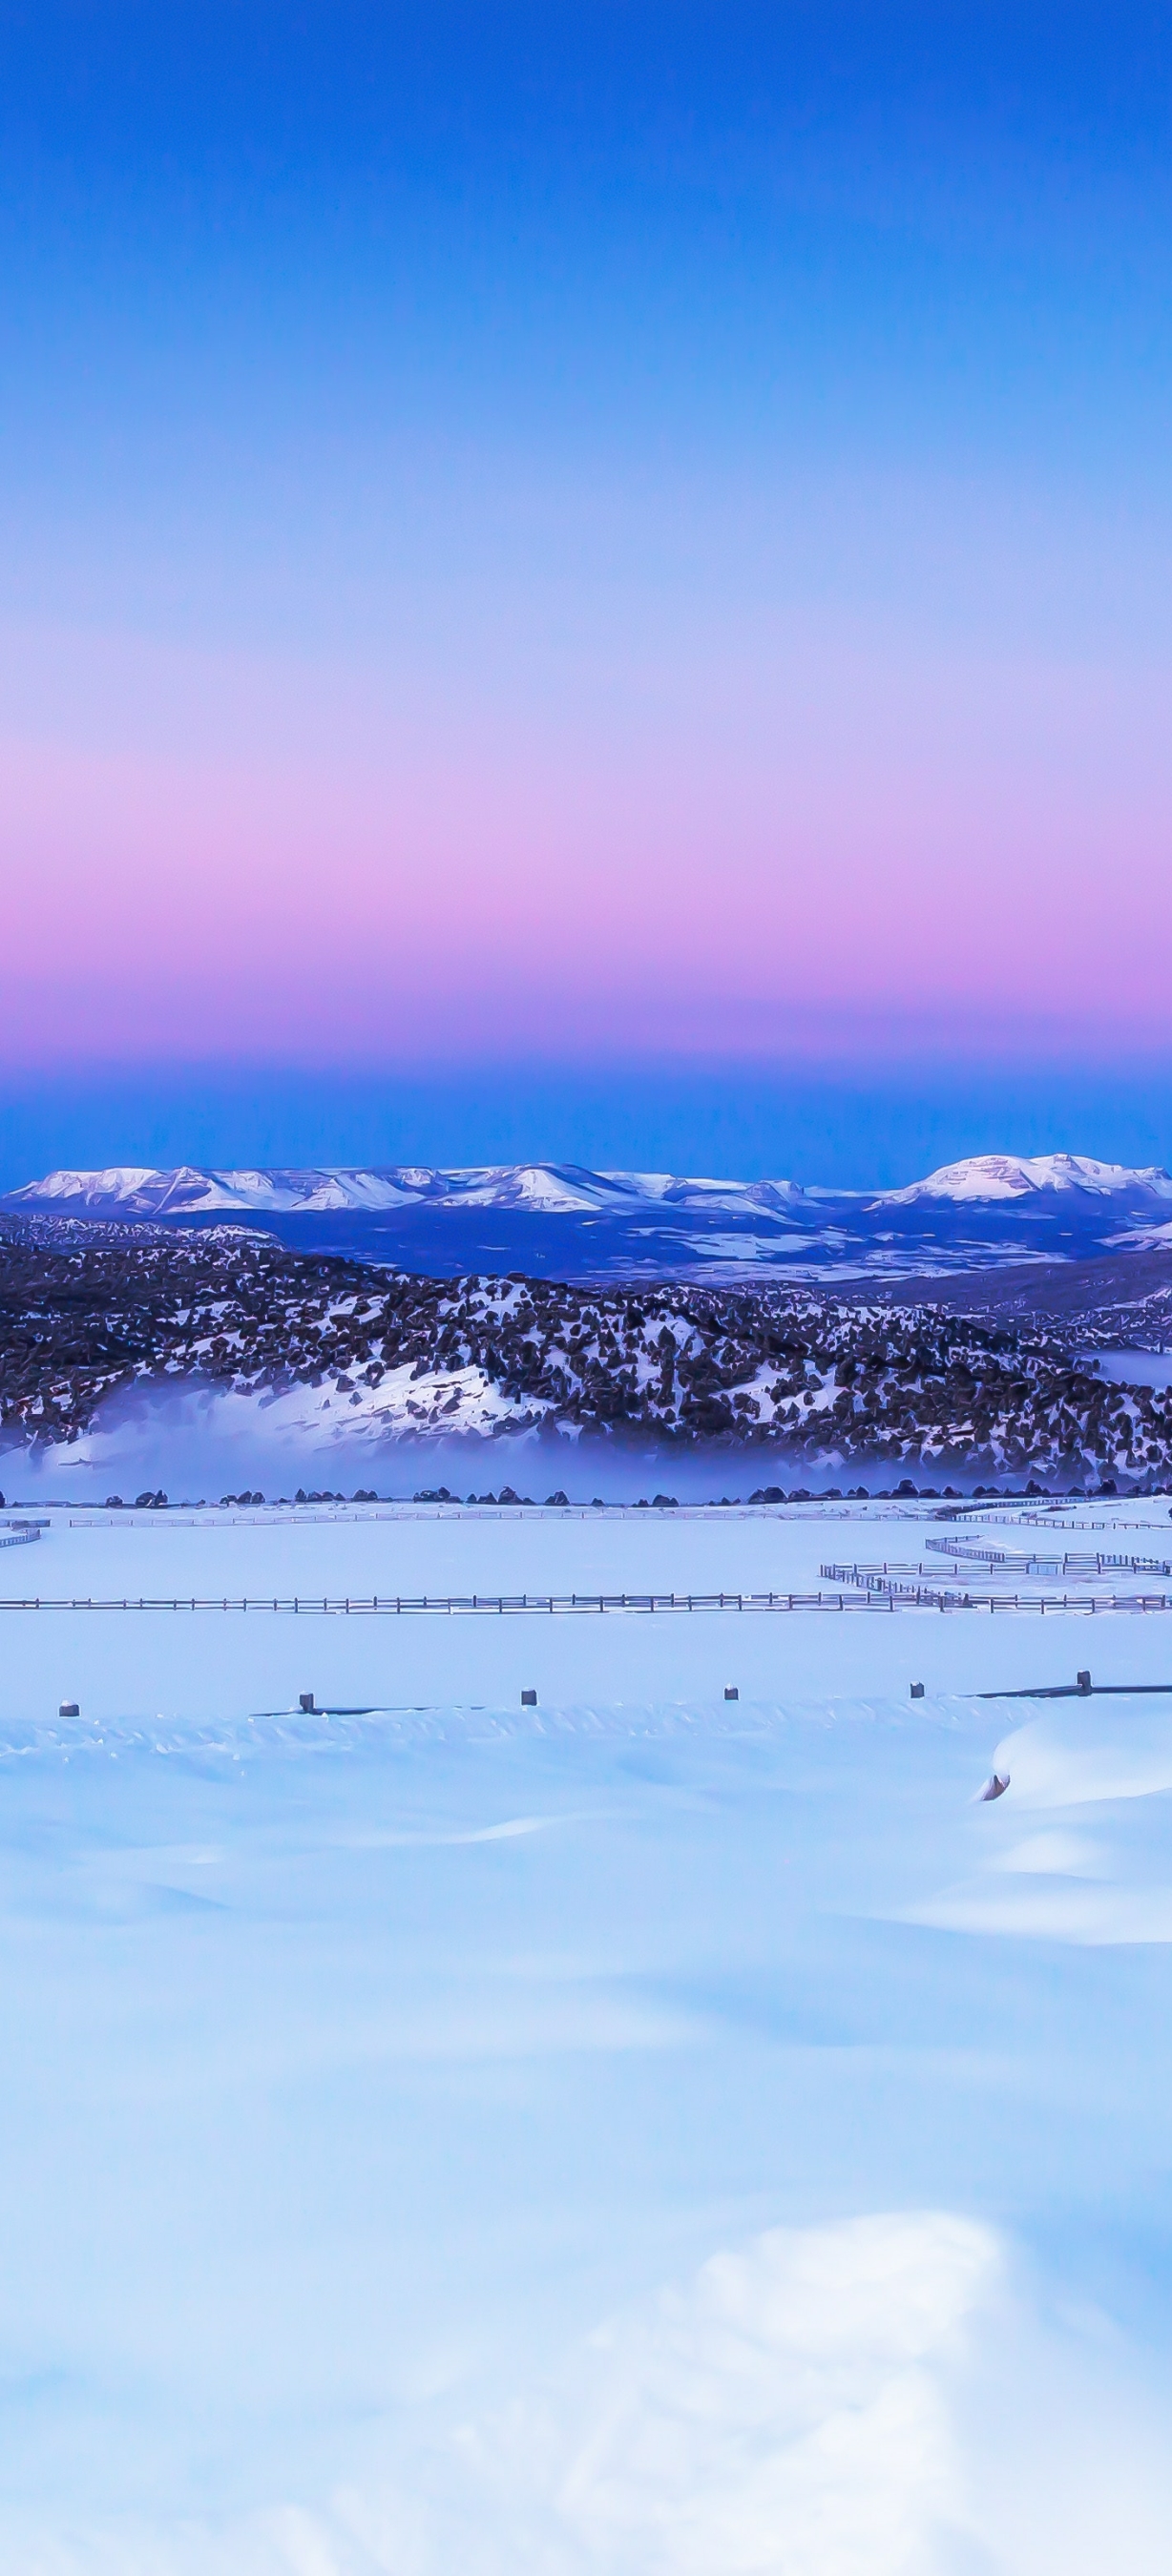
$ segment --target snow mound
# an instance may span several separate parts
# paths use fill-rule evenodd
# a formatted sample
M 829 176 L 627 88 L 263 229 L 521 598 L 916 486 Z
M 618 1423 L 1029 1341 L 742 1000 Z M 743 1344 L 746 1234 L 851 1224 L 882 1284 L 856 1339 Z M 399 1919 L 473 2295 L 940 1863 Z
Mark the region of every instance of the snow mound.
M 839 2576 L 894 2576 L 932 2564 L 932 2540 L 958 2501 L 959 2478 L 947 2376 L 960 2336 L 998 2284 L 1001 2252 L 989 2230 L 956 2214 L 904 2212 L 809 2229 L 774 2229 L 743 2248 L 715 2254 L 692 2279 L 602 2326 L 556 2378 L 495 2417 L 467 2426 L 439 2481 L 443 2496 L 423 2565 L 540 2565 L 563 2576 L 588 2569 L 656 2570 L 659 2576 Z M 347 2535 L 371 2549 L 374 2566 L 392 2565 L 399 2516 L 359 2510 Z M 506 2549 L 482 2558 L 475 2539 L 488 2523 Z

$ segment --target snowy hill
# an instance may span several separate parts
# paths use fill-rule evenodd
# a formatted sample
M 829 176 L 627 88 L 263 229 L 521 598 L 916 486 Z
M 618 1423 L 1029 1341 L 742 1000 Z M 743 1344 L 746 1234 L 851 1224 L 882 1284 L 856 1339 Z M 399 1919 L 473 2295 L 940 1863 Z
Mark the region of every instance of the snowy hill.
M 743 1458 L 752 1450 L 789 1461 L 789 1483 L 807 1467 L 837 1473 L 864 1463 L 892 1490 L 910 1464 L 931 1467 L 933 1479 L 1041 1472 L 1065 1482 L 1166 1479 L 1172 1459 L 1172 1392 L 1162 1371 L 1095 1370 L 1079 1352 L 1114 1349 L 1119 1320 L 1106 1311 L 1015 1322 L 939 1306 L 771 1282 L 748 1289 L 687 1281 L 576 1283 L 501 1277 L 408 1277 L 379 1265 L 291 1251 L 257 1227 L 70 1226 L 10 1228 L 0 1243 L 0 1301 L 7 1323 L 0 1387 L 0 1450 L 35 1448 L 62 1467 L 162 1429 L 205 1438 L 247 1450 L 250 1494 L 266 1455 L 262 1489 L 301 1482 L 314 1456 L 369 1489 L 372 1462 L 399 1441 L 492 1449 L 502 1440 L 533 1442 L 553 1434 L 567 1463 L 580 1442 L 659 1444 L 674 1455 L 715 1442 Z M 1130 1327 L 1167 1332 L 1170 1297 L 1167 1287 L 1129 1310 Z

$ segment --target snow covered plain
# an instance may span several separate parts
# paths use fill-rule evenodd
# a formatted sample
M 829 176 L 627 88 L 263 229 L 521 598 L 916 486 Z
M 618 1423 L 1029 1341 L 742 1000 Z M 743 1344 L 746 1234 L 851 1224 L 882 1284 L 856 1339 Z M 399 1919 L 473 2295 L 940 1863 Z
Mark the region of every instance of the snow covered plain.
M 977 1693 L 1073 1681 L 1172 1683 L 1172 1618 L 932 1613 L 394 1619 L 0 1611 L 4 2117 L 0 2127 L 0 2562 L 31 2576 L 390 2576 L 975 2576 L 1167 2566 L 1172 2510 L 1166 2429 L 1172 2370 L 1166 2175 L 1172 2152 L 1172 1695 L 984 1702 Z M 0 1592 L 75 1595 L 814 1589 L 825 1557 L 917 1555 L 929 1516 L 823 1511 L 789 1516 L 208 1516 L 54 1514 L 42 1540 L 0 1556 Z M 1167 1503 L 1067 1511 L 1069 1546 L 1156 1555 L 1170 1543 Z M 1002 1510 L 988 1537 L 1021 1548 L 1029 1533 Z M 978 1803 L 994 1766 L 1011 1787 Z

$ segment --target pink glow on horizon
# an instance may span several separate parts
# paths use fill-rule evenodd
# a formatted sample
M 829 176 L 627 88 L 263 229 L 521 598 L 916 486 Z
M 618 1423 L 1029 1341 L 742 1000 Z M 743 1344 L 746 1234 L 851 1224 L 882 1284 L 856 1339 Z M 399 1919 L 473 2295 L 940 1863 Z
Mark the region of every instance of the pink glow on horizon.
M 1172 893 L 1164 688 L 1151 674 L 1123 693 L 1109 674 L 1075 665 L 894 658 L 876 637 L 802 632 L 698 670 L 681 655 L 636 704 L 585 689 L 555 713 L 484 671 L 446 704 L 433 676 L 211 656 L 87 637 L 9 638 L 0 660 L 15 675 L 18 724 L 0 746 L 7 923 L 0 972 L 0 1046 L 8 1059 L 270 1051 L 364 1057 L 504 1047 L 757 1051 L 835 1043 L 850 1029 L 1036 1033 L 1063 1027 L 1154 1044 L 1164 1035 Z

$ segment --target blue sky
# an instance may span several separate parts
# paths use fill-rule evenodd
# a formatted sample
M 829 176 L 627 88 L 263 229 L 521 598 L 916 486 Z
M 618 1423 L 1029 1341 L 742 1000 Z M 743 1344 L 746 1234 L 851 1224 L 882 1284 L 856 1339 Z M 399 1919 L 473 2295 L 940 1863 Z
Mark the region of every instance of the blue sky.
M 383 1101 L 414 1102 L 405 1157 L 533 1150 L 624 1160 L 832 1165 L 838 1151 L 916 1167 L 928 1142 L 1055 1143 L 1125 1155 L 1162 1115 L 1169 864 L 1170 13 L 1164 9 L 668 7 L 260 7 L 41 7 L 0 16 L 0 536 L 9 570 L 0 633 L 0 847 L 13 897 L 0 983 L 0 1079 L 14 1155 L 34 1151 L 24 1079 L 47 1079 L 67 1132 L 214 1134 L 231 1159 L 260 1124 L 287 1158 L 388 1125 Z M 821 1099 L 810 1157 L 771 1150 L 776 1102 L 793 1136 Z
M 518 1061 L 446 1072 L 408 1067 L 378 1074 L 280 1066 L 164 1068 L 145 1084 L 141 1068 L 104 1069 L 84 1083 L 75 1070 L 9 1079 L 0 1126 L 0 1189 L 59 1167 L 104 1168 L 116 1160 L 146 1165 L 427 1162 L 443 1165 L 529 1159 L 795 1179 L 852 1188 L 901 1185 L 961 1154 L 1002 1148 L 1041 1154 L 1076 1139 L 1078 1150 L 1143 1166 L 1172 1159 L 1172 1079 L 1165 1064 L 1079 1071 L 1041 1062 L 999 1068 L 950 1064 L 763 1070 L 735 1060 L 704 1065 L 643 1059 L 598 1067 Z

